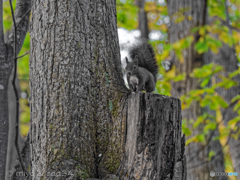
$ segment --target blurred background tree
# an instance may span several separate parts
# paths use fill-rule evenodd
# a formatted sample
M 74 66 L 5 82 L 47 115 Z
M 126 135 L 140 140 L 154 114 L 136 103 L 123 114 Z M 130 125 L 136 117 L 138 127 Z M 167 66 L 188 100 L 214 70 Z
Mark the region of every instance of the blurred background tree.
M 240 90 L 239 86 L 240 76 L 239 64 L 240 60 L 240 50 L 239 46 L 240 18 L 239 14 L 240 6 L 240 1 L 236 0 L 208 0 L 203 1 L 199 0 L 184 0 L 174 1 L 154 0 L 150 1 L 118 0 L 118 24 L 119 28 L 125 28 L 119 30 L 123 59 L 127 54 L 128 43 L 134 42 L 131 36 L 148 38 L 155 49 L 157 54 L 157 61 L 161 64 L 156 91 L 161 94 L 170 95 L 181 99 L 183 112 L 183 131 L 187 137 L 186 145 L 188 179 L 209 179 L 211 171 L 218 172 L 239 172 L 240 168 L 239 122 L 240 120 Z M 143 11 L 146 15 L 149 35 L 145 36 L 142 26 L 140 15 Z M 236 179 L 236 176 L 226 177 L 215 177 L 218 179 Z M 121 36 L 126 29 L 129 30 L 129 36 Z
M 209 179 L 210 171 L 221 172 L 238 172 L 238 179 L 240 178 L 240 144 L 239 137 L 240 131 L 239 127 L 240 115 L 240 90 L 239 86 L 240 76 L 240 0 L 181 0 L 177 1 L 169 0 L 117 0 L 117 16 L 119 31 L 118 29 L 122 59 L 126 57 L 129 45 L 134 43 L 136 38 L 142 37 L 148 39 L 155 49 L 157 59 L 160 65 L 159 76 L 155 92 L 161 94 L 174 96 L 182 99 L 183 119 L 182 129 L 187 137 L 187 152 L 188 179 Z M 23 137 L 27 135 L 29 128 L 30 113 L 28 100 L 29 94 L 29 54 L 18 60 L 18 74 L 21 94 L 20 106 L 21 110 L 20 121 L 21 124 L 20 129 Z M 4 28 L 5 32 L 9 31 L 12 23 L 10 10 L 8 2 L 3 3 L 4 13 Z M 29 50 L 30 38 L 28 33 L 22 49 L 19 55 L 25 54 Z M 227 178 L 237 179 L 235 176 L 230 176 Z M 217 179 L 228 179 L 225 177 L 220 177 Z
M 30 111 L 30 107 L 28 102 L 29 92 L 29 53 L 18 60 L 18 75 L 20 90 L 19 95 L 20 93 L 20 124 L 21 122 L 20 130 L 21 134 L 23 137 L 27 136 L 28 131 L 29 129 Z M 4 30 L 5 34 L 9 34 L 7 33 L 10 32 L 12 25 L 12 20 L 11 11 L 9 3 L 9 1 L 5 1 L 3 4 L 3 14 Z M 24 43 L 20 52 L 18 56 L 21 56 L 27 53 L 30 49 L 30 36 L 28 32 L 27 34 Z M 13 7 L 15 11 L 16 4 L 16 0 L 13 1 Z

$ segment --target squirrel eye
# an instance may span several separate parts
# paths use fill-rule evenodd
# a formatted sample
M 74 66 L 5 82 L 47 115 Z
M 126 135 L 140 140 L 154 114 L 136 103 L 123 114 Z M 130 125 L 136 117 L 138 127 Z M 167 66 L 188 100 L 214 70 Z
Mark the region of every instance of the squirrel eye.
M 127 73 L 130 77 L 131 73 L 130 72 Z
M 136 69 L 136 66 L 134 64 L 133 69 Z

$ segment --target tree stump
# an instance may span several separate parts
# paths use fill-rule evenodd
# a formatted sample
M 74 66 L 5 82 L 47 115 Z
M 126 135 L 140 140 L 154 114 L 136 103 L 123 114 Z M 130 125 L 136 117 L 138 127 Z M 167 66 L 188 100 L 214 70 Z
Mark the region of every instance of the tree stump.
M 186 180 L 186 162 L 184 153 L 185 139 L 182 135 L 181 126 L 182 119 L 181 118 L 181 104 L 179 99 L 156 94 L 142 93 L 132 93 L 128 100 L 127 125 L 125 152 L 125 156 L 119 169 L 119 173 L 122 178 L 120 179 L 162 180 L 171 179 Z

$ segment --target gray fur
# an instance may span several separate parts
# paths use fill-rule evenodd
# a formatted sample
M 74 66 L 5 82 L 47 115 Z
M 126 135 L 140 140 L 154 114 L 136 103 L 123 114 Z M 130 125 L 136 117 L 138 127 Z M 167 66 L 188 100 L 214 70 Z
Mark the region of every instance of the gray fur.
M 158 70 L 158 66 L 155 58 L 153 50 L 150 44 L 149 44 L 145 42 L 141 42 L 143 43 L 139 45 L 134 47 L 130 50 L 130 57 L 132 58 L 132 62 L 129 62 L 127 57 L 126 56 L 126 61 L 127 65 L 125 69 L 127 74 L 127 79 L 129 87 L 132 92 L 136 92 L 144 90 L 148 92 L 150 92 L 154 91 L 157 79 Z

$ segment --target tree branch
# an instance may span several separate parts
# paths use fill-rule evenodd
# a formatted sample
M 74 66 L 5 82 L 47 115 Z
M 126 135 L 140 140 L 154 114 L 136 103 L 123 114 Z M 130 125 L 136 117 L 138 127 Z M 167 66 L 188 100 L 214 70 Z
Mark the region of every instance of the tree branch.
M 25 166 L 25 167 L 30 168 L 30 129 L 29 132 L 25 140 L 24 146 L 21 152 L 21 156 L 23 157 L 23 162 Z M 18 173 L 21 173 L 21 166 L 19 162 L 20 161 L 16 161 L 12 174 L 9 174 L 13 176 L 12 179 L 13 180 L 17 180 L 22 179 L 17 176 Z M 23 179 L 31 179 L 31 177 L 29 176 L 23 176 Z M 31 130 L 31 127 L 30 128 Z
M 21 48 L 25 38 L 26 34 L 28 30 L 29 25 L 29 21 L 31 5 L 31 1 L 29 0 L 18 0 L 16 5 L 15 14 L 16 25 L 17 29 L 16 50 L 16 54 L 17 56 L 21 49 Z M 7 41 L 13 48 L 14 44 L 14 26 L 13 26 L 9 35 L 8 41 Z
M 20 56 L 16 57 L 16 59 L 19 59 L 27 55 L 27 53 L 28 55 L 30 51 L 27 51 L 27 52 Z
M 3 23 L 3 2 L 4 1 L 0 0 L 0 50 L 4 45 L 4 38 Z
M 13 26 L 12 30 L 14 35 L 13 40 L 13 53 L 14 69 L 14 73 L 12 83 L 16 99 L 16 118 L 15 116 L 16 122 L 16 129 L 15 144 L 19 160 L 23 173 L 24 171 L 27 175 L 28 173 L 28 172 L 25 168 L 23 164 L 23 162 L 20 150 L 18 143 L 19 127 L 19 97 L 17 89 L 15 83 L 16 78 L 17 74 L 17 39 L 17 26 L 16 21 L 14 15 L 12 3 L 12 0 L 9 0 L 11 11 L 13 23 Z M 18 48 L 21 49 L 21 48 L 22 47 Z M 25 39 L 25 36 L 24 37 Z

